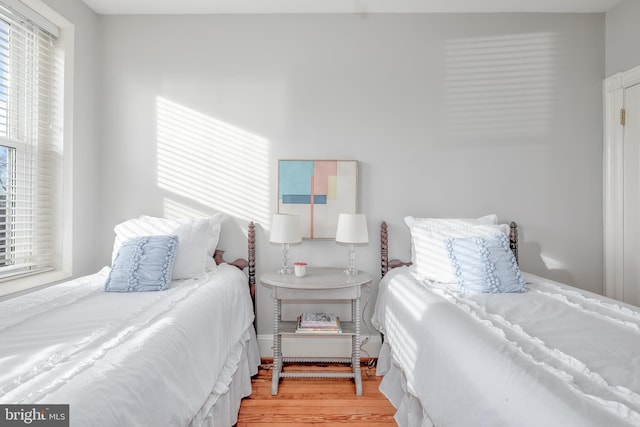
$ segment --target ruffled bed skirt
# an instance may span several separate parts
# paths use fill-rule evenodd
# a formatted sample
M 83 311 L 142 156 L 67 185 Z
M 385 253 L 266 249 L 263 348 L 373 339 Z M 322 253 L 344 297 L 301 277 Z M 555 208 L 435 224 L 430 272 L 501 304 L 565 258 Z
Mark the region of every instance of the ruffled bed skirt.
M 377 376 L 384 376 L 380 384 L 379 389 L 384 396 L 389 400 L 396 409 L 394 418 L 399 427 L 435 427 L 425 412 L 420 401 L 415 396 L 408 392 L 406 384 L 406 379 L 404 374 L 399 365 L 394 362 L 389 348 L 387 344 L 383 343 L 378 357 L 376 373 Z
M 252 391 L 251 377 L 257 374 L 260 361 L 260 356 L 254 327 L 250 326 L 246 333 L 243 341 L 237 343 L 226 362 L 224 369 L 207 400 L 198 413 L 191 422 L 190 427 L 230 427 L 237 423 L 238 414 L 242 398 L 250 395 Z

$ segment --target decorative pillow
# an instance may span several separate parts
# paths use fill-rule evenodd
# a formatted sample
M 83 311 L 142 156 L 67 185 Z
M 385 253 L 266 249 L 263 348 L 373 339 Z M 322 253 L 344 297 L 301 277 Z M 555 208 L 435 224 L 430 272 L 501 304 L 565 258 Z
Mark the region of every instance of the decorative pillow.
M 122 243 L 116 256 L 105 285 L 105 291 L 114 292 L 136 292 L 165 290 L 170 282 L 179 241 L 178 236 L 146 236 L 131 238 Z
M 515 258 L 510 248 L 508 237 L 503 233 L 489 237 L 452 238 L 448 240 L 447 247 L 450 259 L 455 271 L 458 285 L 461 291 L 490 293 L 525 292 L 525 285 Z
M 117 225 L 114 229 L 116 234 L 112 257 L 114 261 L 122 242 L 130 238 L 144 236 L 171 235 L 177 235 L 179 240 L 178 248 L 172 275 L 172 279 L 185 279 L 200 275 L 205 272 L 208 246 L 210 242 L 210 222 L 208 218 L 198 219 L 169 219 L 150 217 L 142 217 L 131 219 Z
M 494 214 L 475 219 L 418 218 L 406 217 L 405 222 L 409 227 L 411 235 L 412 247 L 412 260 L 414 270 L 419 277 L 443 283 L 456 283 L 455 272 L 449 259 L 446 245 L 449 238 L 458 238 L 480 236 L 488 236 L 508 232 L 503 225 L 497 225 L 497 218 Z

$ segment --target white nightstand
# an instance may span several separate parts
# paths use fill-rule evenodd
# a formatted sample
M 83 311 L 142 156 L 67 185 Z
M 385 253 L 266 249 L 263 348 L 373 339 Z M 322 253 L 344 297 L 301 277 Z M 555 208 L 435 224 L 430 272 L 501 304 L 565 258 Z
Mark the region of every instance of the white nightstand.
M 362 395 L 362 383 L 360 365 L 360 303 L 361 287 L 371 283 L 371 278 L 366 272 L 359 272 L 354 275 L 346 275 L 343 269 L 333 268 L 310 267 L 304 277 L 297 277 L 293 274 L 287 275 L 276 273 L 267 273 L 262 275 L 260 279 L 263 284 L 272 287 L 274 343 L 273 350 L 272 395 L 277 395 L 280 378 L 292 377 L 337 378 L 353 378 L 356 386 L 356 395 Z M 304 333 L 296 332 L 296 321 L 283 321 L 281 317 L 281 304 L 283 300 L 319 300 L 346 301 L 351 303 L 351 321 L 342 321 L 342 333 Z M 303 357 L 305 358 L 283 357 L 282 352 L 282 335 L 289 338 L 314 336 L 318 338 L 343 336 L 351 337 L 352 343 L 351 357 L 325 358 Z M 283 365 L 288 362 L 351 363 L 352 372 L 319 371 L 315 372 L 283 372 Z

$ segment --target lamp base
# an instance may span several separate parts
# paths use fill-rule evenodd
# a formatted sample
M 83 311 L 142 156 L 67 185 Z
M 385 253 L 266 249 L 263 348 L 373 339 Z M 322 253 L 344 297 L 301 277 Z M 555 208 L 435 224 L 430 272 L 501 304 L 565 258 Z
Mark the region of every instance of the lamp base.
M 292 274 L 292 269 L 288 266 L 289 254 L 289 244 L 287 243 L 283 243 L 282 246 L 282 266 L 278 272 L 279 274 L 286 275 Z
M 358 274 L 358 270 L 355 267 L 355 251 L 353 243 L 348 245 L 347 262 L 347 266 L 344 272 L 347 276 L 354 276 Z
M 283 265 L 278 271 L 279 274 L 284 275 L 288 275 L 292 274 L 292 269 L 288 267 L 284 267 Z
M 344 270 L 345 275 L 350 276 L 354 276 L 358 274 L 360 272 L 356 269 L 354 269 L 348 268 Z

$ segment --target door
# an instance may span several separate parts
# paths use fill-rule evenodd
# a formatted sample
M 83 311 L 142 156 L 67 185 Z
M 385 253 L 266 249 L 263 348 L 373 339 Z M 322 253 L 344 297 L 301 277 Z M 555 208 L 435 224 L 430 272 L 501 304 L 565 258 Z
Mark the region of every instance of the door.
M 625 119 L 623 135 L 623 252 L 623 290 L 622 301 L 640 306 L 640 83 L 624 89 L 624 101 Z
M 604 292 L 606 296 L 640 306 L 640 65 L 630 70 L 614 74 L 604 80 L 604 139 L 603 184 L 604 256 Z

